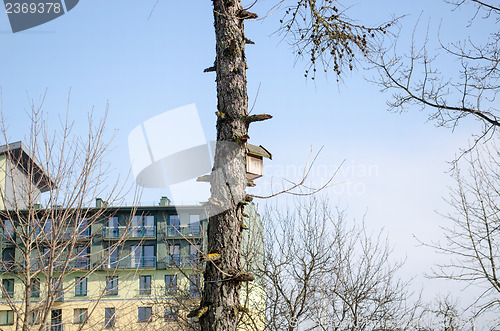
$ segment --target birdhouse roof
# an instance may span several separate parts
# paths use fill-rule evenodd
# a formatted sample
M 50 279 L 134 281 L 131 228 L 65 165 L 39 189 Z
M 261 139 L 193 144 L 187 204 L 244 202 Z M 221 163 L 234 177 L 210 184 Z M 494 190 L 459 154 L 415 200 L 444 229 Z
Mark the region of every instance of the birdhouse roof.
M 247 153 L 248 155 L 252 155 L 264 157 L 271 159 L 272 159 L 272 154 L 266 149 L 261 145 L 258 146 L 250 144 L 247 144 Z

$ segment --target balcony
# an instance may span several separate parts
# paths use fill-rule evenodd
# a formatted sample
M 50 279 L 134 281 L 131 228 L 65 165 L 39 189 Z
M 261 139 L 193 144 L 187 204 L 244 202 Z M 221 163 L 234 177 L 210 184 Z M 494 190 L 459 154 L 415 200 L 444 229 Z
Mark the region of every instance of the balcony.
M 191 255 L 184 255 L 172 254 L 174 255 L 167 256 L 165 260 L 166 269 L 167 268 L 174 268 L 178 267 L 185 268 L 194 268 L 200 266 L 201 266 L 201 262 L 199 258 L 199 255 L 195 254 Z
M 103 227 L 103 237 L 106 239 L 114 239 L 116 240 L 124 238 L 129 239 L 148 239 L 146 238 L 155 239 L 156 237 L 156 226 L 150 226 L 132 227 L 121 226 L 117 227 Z
M 102 264 L 102 269 L 134 269 L 139 268 L 156 269 L 156 257 L 143 257 L 142 258 L 130 257 L 122 258 L 118 260 L 108 260 Z
M 31 270 L 38 270 L 52 268 L 57 271 L 70 270 L 88 270 L 90 265 L 89 259 L 77 259 L 69 261 L 54 261 L 52 267 L 50 264 L 50 262 L 42 258 L 38 258 L 36 259 L 32 259 L 32 263 Z
M 199 224 L 188 224 L 190 225 L 176 226 L 168 225 L 165 230 L 165 238 L 181 238 L 186 237 L 201 236 L 201 225 Z
M 74 261 L 70 262 L 70 269 L 75 270 L 88 270 L 89 266 L 89 259 L 83 260 L 79 260 L 81 259 Z
M 56 230 L 52 231 L 53 230 L 43 231 L 36 231 L 31 234 L 31 238 L 42 241 L 63 240 L 69 240 L 74 238 L 78 240 L 86 240 L 90 238 L 90 228 L 87 228 L 79 230 L 72 227 L 67 227 L 65 228 Z

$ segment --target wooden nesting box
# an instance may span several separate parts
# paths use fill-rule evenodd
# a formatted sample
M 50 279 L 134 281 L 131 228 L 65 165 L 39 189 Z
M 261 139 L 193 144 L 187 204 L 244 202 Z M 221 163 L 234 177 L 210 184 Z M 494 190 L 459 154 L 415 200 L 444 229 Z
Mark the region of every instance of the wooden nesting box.
M 263 176 L 263 159 L 264 157 L 272 159 L 272 154 L 263 147 L 262 145 L 258 146 L 247 144 L 246 174 L 248 182 L 248 186 L 255 186 L 253 180 Z M 210 175 L 205 175 L 197 178 L 197 182 L 210 182 Z
M 258 146 L 247 144 L 247 152 L 246 173 L 248 181 L 253 181 L 253 180 L 263 176 L 263 159 L 264 157 L 272 159 L 272 154 L 263 147 L 262 145 Z

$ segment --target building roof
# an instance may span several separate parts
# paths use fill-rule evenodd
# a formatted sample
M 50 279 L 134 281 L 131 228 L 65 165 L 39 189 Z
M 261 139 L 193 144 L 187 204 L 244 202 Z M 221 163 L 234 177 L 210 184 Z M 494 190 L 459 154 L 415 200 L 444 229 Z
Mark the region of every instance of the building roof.
M 50 177 L 43 169 L 39 162 L 35 159 L 33 154 L 27 149 L 21 141 L 12 143 L 8 143 L 5 145 L 0 146 L 0 155 L 5 155 L 12 160 L 15 164 L 19 165 L 24 172 L 31 167 L 33 167 L 33 171 L 34 181 L 38 186 L 41 192 L 45 192 L 49 190 L 54 187 L 54 183 Z

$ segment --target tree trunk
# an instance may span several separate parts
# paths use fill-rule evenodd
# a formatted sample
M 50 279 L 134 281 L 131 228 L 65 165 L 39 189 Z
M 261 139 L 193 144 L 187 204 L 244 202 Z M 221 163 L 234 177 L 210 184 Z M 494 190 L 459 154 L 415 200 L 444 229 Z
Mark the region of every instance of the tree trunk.
M 202 330 L 235 330 L 238 322 L 239 294 L 240 283 L 230 278 L 240 271 L 240 258 L 242 211 L 242 203 L 245 198 L 247 181 L 246 176 L 246 144 L 248 125 L 246 121 L 248 101 L 246 86 L 246 66 L 244 52 L 245 42 L 243 20 L 237 16 L 242 12 L 241 0 L 213 0 L 216 38 L 216 59 L 215 63 L 218 101 L 217 124 L 217 144 L 213 171 L 211 178 L 211 197 L 208 206 L 212 210 L 208 226 L 208 253 L 220 253 L 220 260 L 207 262 L 204 277 L 204 288 L 200 308 L 207 307 L 208 311 L 200 319 Z

